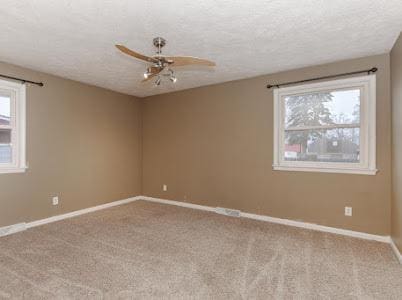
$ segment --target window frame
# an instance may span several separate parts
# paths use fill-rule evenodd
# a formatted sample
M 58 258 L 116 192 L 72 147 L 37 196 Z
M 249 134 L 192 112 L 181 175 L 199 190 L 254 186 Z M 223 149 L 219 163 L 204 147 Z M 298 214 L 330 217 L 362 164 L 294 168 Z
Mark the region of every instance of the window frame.
M 25 84 L 8 81 L 0 79 L 0 89 L 10 94 L 10 125 L 0 125 L 0 129 L 11 129 L 12 160 L 11 163 L 0 163 L 0 174 L 15 173 L 20 173 L 25 172 L 27 168 L 26 163 L 26 88 Z
M 377 174 L 376 163 L 376 74 L 368 75 L 328 81 L 274 89 L 274 156 L 273 169 L 283 171 L 296 171 L 315 172 L 338 173 L 373 175 Z M 286 111 L 284 97 L 292 95 L 329 91 L 347 90 L 361 88 L 360 103 L 360 163 L 322 162 L 292 161 L 284 161 L 284 155 L 285 115 Z M 348 127 L 348 125 L 338 127 Z

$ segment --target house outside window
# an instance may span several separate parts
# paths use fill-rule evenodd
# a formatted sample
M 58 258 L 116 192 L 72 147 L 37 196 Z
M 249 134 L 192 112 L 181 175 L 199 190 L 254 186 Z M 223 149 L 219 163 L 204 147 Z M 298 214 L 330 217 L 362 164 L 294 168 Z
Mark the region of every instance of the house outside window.
M 274 94 L 274 170 L 326 172 L 363 174 L 372 175 L 376 174 L 376 79 L 375 75 L 367 75 L 353 78 L 275 89 Z

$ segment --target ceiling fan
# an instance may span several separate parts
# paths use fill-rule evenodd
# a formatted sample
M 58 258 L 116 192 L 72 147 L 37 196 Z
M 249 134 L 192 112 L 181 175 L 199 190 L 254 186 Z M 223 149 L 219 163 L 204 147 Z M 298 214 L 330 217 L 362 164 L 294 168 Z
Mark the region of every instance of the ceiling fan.
M 168 77 L 174 84 L 177 80 L 172 67 L 177 67 L 190 65 L 211 66 L 211 67 L 217 65 L 213 62 L 208 60 L 195 57 L 187 56 L 166 56 L 162 55 L 162 49 L 166 44 L 166 39 L 159 37 L 153 38 L 153 45 L 157 48 L 156 55 L 152 56 L 148 56 L 141 54 L 129 49 L 123 45 L 119 44 L 115 45 L 119 50 L 126 54 L 147 62 L 152 64 L 147 68 L 144 74 L 144 78 L 141 82 L 145 82 L 155 77 L 156 77 L 155 85 L 159 86 L 161 84 L 162 76 Z

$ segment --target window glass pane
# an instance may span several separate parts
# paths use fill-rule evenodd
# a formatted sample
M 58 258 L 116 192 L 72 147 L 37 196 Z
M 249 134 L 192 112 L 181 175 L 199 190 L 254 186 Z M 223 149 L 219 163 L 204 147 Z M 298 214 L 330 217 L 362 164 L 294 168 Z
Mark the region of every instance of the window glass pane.
M 11 145 L 4 145 L 0 144 L 0 163 L 11 163 L 12 161 L 12 152 Z
M 285 124 L 286 128 L 311 126 L 315 126 L 339 124 L 358 124 L 360 121 L 360 89 L 352 89 L 350 90 L 341 90 L 329 92 L 320 92 L 303 94 L 288 96 L 284 97 L 286 110 L 285 111 Z
M 326 102 L 325 105 L 329 110 L 332 121 L 337 124 L 360 124 L 360 89 L 354 89 L 352 90 L 347 90 L 335 91 L 331 93 L 332 97 L 332 101 Z
M 6 96 L 4 96 L 0 94 L 0 126 L 3 125 L 10 125 L 10 97 Z
M 11 130 L 9 129 L 0 129 L 0 144 L 7 144 L 11 143 Z
M 0 129 L 0 163 L 10 163 L 12 162 L 12 158 L 11 141 L 11 130 L 7 129 Z
M 360 128 L 337 128 L 335 129 L 306 130 L 290 131 L 285 131 L 284 161 L 302 161 L 325 162 L 359 163 L 360 159 Z

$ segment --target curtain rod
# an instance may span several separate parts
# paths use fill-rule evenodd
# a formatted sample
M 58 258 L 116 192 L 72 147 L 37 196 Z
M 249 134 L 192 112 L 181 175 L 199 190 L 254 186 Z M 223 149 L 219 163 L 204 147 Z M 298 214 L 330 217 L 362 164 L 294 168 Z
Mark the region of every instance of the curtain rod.
M 325 79 L 329 79 L 338 77 L 352 75 L 364 73 L 368 73 L 369 74 L 374 73 L 378 71 L 378 68 L 374 67 L 373 68 L 366 70 L 357 71 L 353 72 L 337 74 L 333 75 L 326 76 L 313 78 L 309 79 L 302 80 L 290 82 L 287 82 L 279 84 L 268 84 L 267 87 L 269 89 L 276 87 L 277 88 L 281 88 L 279 87 L 284 86 L 302 83 L 319 80 Z
M 18 81 L 20 81 L 22 83 L 28 83 L 36 85 L 41 86 L 41 87 L 45 85 L 41 82 L 36 82 L 24 79 L 19 78 L 6 75 L 0 74 L 0 77 L 13 80 Z

